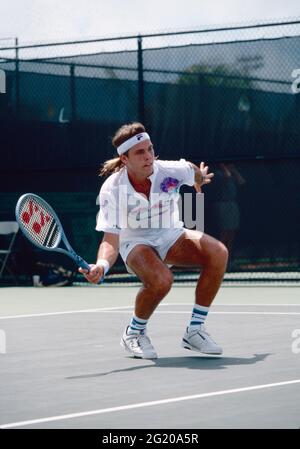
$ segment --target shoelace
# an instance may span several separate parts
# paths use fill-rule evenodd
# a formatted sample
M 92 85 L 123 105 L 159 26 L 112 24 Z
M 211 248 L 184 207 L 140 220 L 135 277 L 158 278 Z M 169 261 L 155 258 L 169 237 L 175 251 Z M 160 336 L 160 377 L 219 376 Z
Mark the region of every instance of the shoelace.
M 142 349 L 146 348 L 147 346 L 151 346 L 151 343 L 149 338 L 146 334 L 142 333 L 138 335 L 132 334 L 132 336 L 130 336 L 128 343 L 129 345 L 132 349 L 140 347 Z
M 138 336 L 135 334 L 130 335 L 126 336 L 130 338 L 127 338 L 128 344 L 132 349 L 137 348 L 139 346 L 138 341 Z
M 201 325 L 199 330 L 209 336 L 211 335 L 207 332 L 205 325 L 204 327 L 204 325 Z
M 146 347 L 147 346 L 151 346 L 151 343 L 149 337 L 145 334 L 141 333 L 138 338 L 138 340 L 139 344 L 142 349 Z
M 213 344 L 217 345 L 217 344 L 210 335 L 207 331 L 204 325 L 201 325 L 200 329 L 199 331 L 204 333 L 207 338 L 208 336 L 207 340 L 212 342 Z
M 210 335 L 207 331 L 204 325 L 202 324 L 199 329 L 194 331 L 193 334 L 194 335 L 198 333 L 203 333 L 208 336 L 210 336 Z

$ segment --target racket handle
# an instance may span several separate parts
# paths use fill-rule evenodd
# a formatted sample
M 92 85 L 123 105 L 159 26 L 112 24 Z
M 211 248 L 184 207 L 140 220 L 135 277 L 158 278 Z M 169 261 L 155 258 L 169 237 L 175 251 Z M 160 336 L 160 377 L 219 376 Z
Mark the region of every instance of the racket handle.
M 88 270 L 88 272 L 90 271 L 90 267 L 88 263 L 83 259 L 81 257 L 77 255 L 76 261 L 78 265 L 79 266 L 84 269 Z M 102 284 L 104 280 L 104 275 L 98 282 L 98 284 Z
M 76 261 L 77 265 L 83 269 L 88 270 L 88 272 L 90 271 L 90 267 L 88 263 L 83 259 L 79 256 L 77 256 Z
M 73 254 L 73 258 L 75 255 L 75 260 L 78 266 L 89 271 L 87 272 L 90 272 L 90 267 L 88 263 L 83 259 L 80 256 Z M 104 275 L 98 282 L 98 284 L 102 284 L 104 280 Z

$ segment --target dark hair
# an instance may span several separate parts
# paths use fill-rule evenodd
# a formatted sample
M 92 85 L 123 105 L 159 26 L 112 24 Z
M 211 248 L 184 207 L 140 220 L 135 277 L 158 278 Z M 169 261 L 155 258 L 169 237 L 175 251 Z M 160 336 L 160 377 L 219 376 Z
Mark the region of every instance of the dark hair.
M 138 122 L 131 122 L 133 123 L 123 125 L 123 126 L 118 129 L 112 139 L 112 143 L 115 148 L 116 148 L 130 138 L 142 132 L 145 132 L 145 128 L 144 125 Z
M 127 140 L 135 135 L 145 131 L 144 125 L 138 122 L 133 122 L 129 124 L 125 124 L 118 129 L 115 133 L 112 139 L 112 143 L 115 148 L 119 146 Z M 118 157 L 105 161 L 102 166 L 100 172 L 100 176 L 107 176 L 111 174 L 120 170 L 124 165 L 119 156 Z M 124 155 L 128 155 L 125 152 Z

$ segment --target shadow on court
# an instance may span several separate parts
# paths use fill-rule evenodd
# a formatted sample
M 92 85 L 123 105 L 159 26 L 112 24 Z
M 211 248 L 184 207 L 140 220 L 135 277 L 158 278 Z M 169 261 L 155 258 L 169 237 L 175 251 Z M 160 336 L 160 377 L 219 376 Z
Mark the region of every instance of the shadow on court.
M 207 356 L 171 357 L 160 358 L 156 360 L 147 361 L 152 364 L 150 364 L 115 370 L 99 373 L 85 374 L 65 378 L 69 380 L 74 379 L 78 379 L 99 377 L 118 373 L 127 372 L 150 368 L 181 368 L 205 370 L 212 370 L 225 369 L 229 366 L 244 365 L 252 365 L 258 362 L 264 361 L 272 353 L 266 353 L 264 354 L 255 354 L 251 357 L 246 358 L 234 357 Z

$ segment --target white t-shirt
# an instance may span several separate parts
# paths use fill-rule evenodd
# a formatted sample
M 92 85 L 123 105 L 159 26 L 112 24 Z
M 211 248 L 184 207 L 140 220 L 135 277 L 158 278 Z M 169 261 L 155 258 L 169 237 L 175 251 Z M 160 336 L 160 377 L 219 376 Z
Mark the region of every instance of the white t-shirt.
M 100 210 L 97 216 L 97 221 L 96 230 L 110 233 L 119 234 L 121 240 L 133 240 L 139 237 L 148 238 L 157 238 L 159 234 L 163 235 L 166 229 L 179 228 L 183 227 L 183 223 L 179 218 L 179 209 L 178 202 L 180 199 L 179 188 L 184 184 L 192 186 L 195 180 L 195 175 L 193 167 L 184 158 L 179 161 L 167 161 L 155 160 L 153 164 L 153 174 L 148 177 L 151 182 L 151 187 L 149 200 L 143 195 L 135 191 L 129 180 L 126 167 L 124 167 L 118 172 L 113 174 L 103 183 L 99 195 L 99 200 Z

